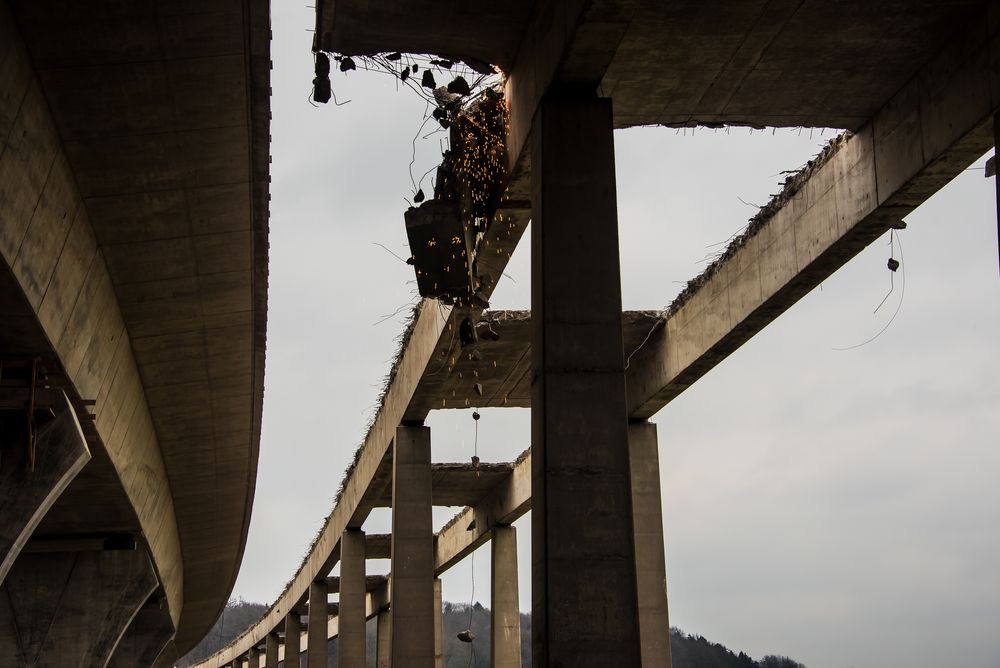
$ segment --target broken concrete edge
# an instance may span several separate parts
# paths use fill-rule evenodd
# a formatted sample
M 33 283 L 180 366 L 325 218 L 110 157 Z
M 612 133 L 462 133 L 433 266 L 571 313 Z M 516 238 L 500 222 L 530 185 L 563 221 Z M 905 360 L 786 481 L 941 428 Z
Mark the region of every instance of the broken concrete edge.
M 844 131 L 826 144 L 815 157 L 800 169 L 786 178 L 782 190 L 776 194 L 751 218 L 741 232 L 736 235 L 719 255 L 696 277 L 688 281 L 683 289 L 665 309 L 662 316 L 664 320 L 668 319 L 682 308 L 734 254 L 761 231 L 765 226 L 799 191 L 816 171 L 834 157 L 853 135 L 850 131 Z

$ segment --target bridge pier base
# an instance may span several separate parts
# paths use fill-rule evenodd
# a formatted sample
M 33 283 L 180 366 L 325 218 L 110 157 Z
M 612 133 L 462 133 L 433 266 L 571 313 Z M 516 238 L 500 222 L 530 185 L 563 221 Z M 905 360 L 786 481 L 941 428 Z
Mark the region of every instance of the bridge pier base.
M 521 635 L 519 603 L 516 529 L 511 526 L 498 526 L 493 529 L 492 550 L 491 604 L 492 608 L 491 627 L 491 668 L 521 668 Z
M 629 445 L 634 521 L 635 550 L 639 623 L 642 664 L 642 668 L 671 668 L 668 608 L 657 438 L 657 425 L 644 421 L 630 421 L 629 426 Z
M 435 668 L 444 668 L 443 649 L 443 616 L 442 583 L 439 578 L 434 578 L 433 584 L 434 602 L 434 664 Z
M 400 668 L 434 668 L 435 644 L 433 529 L 432 524 L 431 467 L 430 429 L 425 427 L 399 426 L 393 444 L 392 535 L 391 556 L 391 665 Z
M 0 592 L 0 626 L 14 630 L 9 634 L 0 636 L 0 655 L 19 666 L 105 666 L 134 617 L 159 584 L 144 549 L 103 551 L 99 550 L 22 555 L 8 574 Z
M 366 537 L 363 531 L 355 529 L 347 529 L 341 537 L 339 612 L 337 652 L 337 668 L 366 668 L 366 574 Z
M 133 668 L 137 666 L 152 666 L 176 632 L 164 602 L 154 597 L 146 602 L 135 616 L 116 648 L 107 668 Z
M 570 666 L 577 668 L 640 665 L 622 329 L 620 270 L 611 100 L 576 91 L 549 92 L 542 99 L 532 125 L 532 404 L 532 489 L 533 667 Z

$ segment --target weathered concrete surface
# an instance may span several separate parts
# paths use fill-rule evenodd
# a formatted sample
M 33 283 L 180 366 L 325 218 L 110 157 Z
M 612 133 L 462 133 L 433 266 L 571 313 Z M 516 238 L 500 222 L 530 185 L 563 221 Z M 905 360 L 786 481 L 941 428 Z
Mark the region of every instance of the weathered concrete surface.
M 425 427 L 402 427 L 397 428 L 393 446 L 393 496 L 391 569 L 392 608 L 391 643 L 391 665 L 418 668 L 434 668 L 435 644 L 433 574 L 433 539 L 430 466 L 431 460 L 430 430 Z
M 275 632 L 267 636 L 265 648 L 265 668 L 278 668 L 279 658 L 279 637 Z
M 517 547 L 516 528 L 509 526 L 498 526 L 493 528 L 491 574 L 491 660 L 490 664 L 492 668 L 521 668 L 521 635 L 518 587 Z
M 1000 103 L 1000 70 L 997 66 L 998 36 L 996 23 L 983 19 L 945 49 L 884 104 L 872 120 L 840 144 L 839 148 L 809 175 L 797 192 L 779 207 L 772 217 L 703 280 L 700 289 L 679 307 L 633 359 L 628 374 L 629 413 L 633 418 L 648 418 L 760 330 L 987 151 L 994 141 L 992 119 Z
M 108 664 L 108 668 L 132 668 L 153 666 L 166 645 L 174 635 L 173 623 L 163 599 L 153 596 L 141 607 L 118 644 Z
M 657 425 L 643 421 L 631 421 L 629 425 L 629 451 L 634 529 L 635 556 L 641 656 L 642 668 L 671 668 L 667 589 L 657 434 Z
M 366 577 L 365 534 L 360 530 L 348 530 L 342 534 L 339 587 L 339 611 L 337 655 L 337 664 L 339 668 L 367 668 L 366 654 L 367 648 L 365 609 L 367 588 Z
M 294 660 L 290 660 L 290 656 L 300 660 L 301 648 L 301 619 L 298 613 L 291 612 L 286 615 L 284 623 L 284 636 L 283 657 L 286 657 L 286 663 L 291 663 L 295 668 L 299 668 L 299 664 Z
M 376 668 L 391 668 L 391 613 L 387 610 L 378 613 L 377 620 L 376 663 Z
M 55 417 L 46 424 L 40 424 L 35 435 L 35 453 L 34 470 L 29 470 L 28 437 L 23 413 L 19 411 L 13 419 L 0 418 L 0 452 L 2 456 L 0 463 L 0 586 L 27 541 L 44 516 L 91 457 L 83 432 L 72 406 L 62 391 L 49 390 L 36 393 L 49 395 L 54 403 Z
M 307 668 L 326 668 L 328 657 L 327 631 L 328 613 L 328 591 L 325 581 L 315 581 L 309 587 L 309 602 L 307 620 Z
M 580 95 L 545 96 L 533 124 L 532 187 L 532 466 L 532 628 L 533 666 L 639 666 L 639 649 L 622 336 L 620 275 L 611 101 Z
M 62 0 L 10 0 L 0 3 L 0 208 L 0 252 L 67 375 L 71 396 L 97 400 L 97 421 L 88 437 L 94 457 L 44 519 L 39 530 L 50 533 L 125 530 L 144 535 L 178 630 L 177 644 L 184 652 L 206 632 L 229 596 L 245 542 L 255 478 L 262 387 L 265 320 L 268 140 L 268 2 L 216 0 L 197 4 L 100 1 L 84 6 Z M 0 357 L 12 351 L 6 340 L 0 340 Z
M 439 578 L 433 578 L 433 608 L 434 636 L 434 664 L 435 668 L 444 668 L 443 645 L 443 614 L 442 583 Z
M 116 296 L 73 171 L 45 97 L 44 86 L 20 37 L 24 26 L 13 19 L 5 2 L 0 6 L 0 32 L 4 51 L 0 67 L 3 79 L 9 83 L 2 98 L 3 144 L 0 154 L 0 258 L 16 284 L 5 289 L 20 292 L 46 341 L 47 355 L 58 359 L 68 382 L 67 393 L 73 398 L 95 399 L 101 410 L 88 438 L 93 460 L 55 502 L 37 529 L 45 533 L 83 533 L 122 529 L 143 533 L 176 623 L 183 607 L 183 570 L 174 505 L 170 485 Z M 10 349 L 5 341 L 3 355 Z
M 29 667 L 72 667 L 87 668 L 106 665 L 133 618 L 158 584 L 146 553 L 140 550 L 100 551 L 22 555 L 9 573 L 2 587 L 4 596 L 0 596 L 0 625 L 5 631 L 0 637 L 0 655 L 10 658 L 14 665 Z

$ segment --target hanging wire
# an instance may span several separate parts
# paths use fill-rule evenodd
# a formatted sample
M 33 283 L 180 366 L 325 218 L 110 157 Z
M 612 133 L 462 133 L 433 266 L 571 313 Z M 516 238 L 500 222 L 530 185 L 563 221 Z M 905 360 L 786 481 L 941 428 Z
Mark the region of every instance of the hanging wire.
M 472 628 L 475 594 L 475 576 L 474 563 L 475 551 L 473 551 L 470 556 L 471 570 L 471 591 L 469 609 L 469 619 L 468 628 L 471 633 Z M 473 640 L 469 642 L 470 648 L 468 667 L 471 667 L 475 656 L 475 652 L 474 637 Z
M 832 349 L 836 351 L 847 351 L 862 347 L 872 342 L 884 333 L 893 323 L 900 311 L 905 294 L 905 265 L 901 241 L 897 240 L 899 248 L 900 258 L 901 290 L 898 304 L 892 316 L 882 329 L 870 338 L 863 342 L 847 347 L 833 347 Z

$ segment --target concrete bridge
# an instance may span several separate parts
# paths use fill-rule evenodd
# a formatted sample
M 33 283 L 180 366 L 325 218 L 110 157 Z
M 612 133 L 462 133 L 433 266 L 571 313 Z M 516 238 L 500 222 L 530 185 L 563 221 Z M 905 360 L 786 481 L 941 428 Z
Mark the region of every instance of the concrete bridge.
M 439 576 L 488 540 L 493 546 L 492 666 L 520 666 L 514 520 L 532 509 L 533 666 L 670 666 L 655 427 L 648 419 L 880 235 L 995 145 L 994 118 L 1000 104 L 1000 7 L 995 3 L 799 2 L 510 2 L 469 8 L 463 3 L 416 2 L 401 6 L 324 0 L 317 7 L 316 49 L 346 55 L 392 52 L 430 53 L 497 64 L 503 68 L 509 117 L 504 194 L 477 250 L 496 277 L 532 218 L 532 311 L 491 313 L 425 301 L 406 335 L 378 413 L 325 525 L 289 586 L 257 623 L 200 666 L 327 665 L 328 638 L 338 637 L 338 666 L 365 665 L 365 619 L 378 618 L 378 666 L 441 666 Z M 665 314 L 621 313 L 612 130 L 637 125 L 721 125 L 836 127 L 847 131 L 787 184 L 715 264 L 694 280 Z M 476 479 L 474 465 L 437 464 L 430 459 L 431 432 L 422 424 L 430 411 L 473 406 L 532 408 L 532 448 L 509 463 L 491 465 Z M 364 523 L 373 507 L 392 507 L 392 535 L 365 536 Z M 455 337 L 467 317 L 496 335 L 462 348 Z M 440 531 L 431 530 L 433 505 L 468 506 Z M 389 557 L 392 571 L 386 580 L 366 578 L 365 560 Z
M 0 663 L 21 666 L 132 666 L 170 663 L 204 637 L 228 600 L 241 561 L 253 500 L 260 426 L 266 315 L 269 135 L 269 8 L 267 0 L 190 2 L 5 0 L 0 3 L 0 453 Z
M 378 666 L 440 666 L 440 574 L 489 541 L 493 552 L 493 666 L 520 665 L 514 520 L 532 509 L 533 664 L 539 666 L 670 666 L 655 427 L 646 420 L 996 144 L 993 121 L 1000 106 L 1000 3 L 797 0 L 735 0 L 727 3 L 554 0 L 477 5 L 419 0 L 402 5 L 323 0 L 317 4 L 316 49 L 345 54 L 404 51 L 474 59 L 503 67 L 509 119 L 503 196 L 478 247 L 487 274 L 497 276 L 532 219 L 532 312 L 487 312 L 425 300 L 406 334 L 378 412 L 333 509 L 300 569 L 263 618 L 202 666 L 327 665 L 328 638 L 338 637 L 339 666 L 365 666 L 365 619 L 378 617 Z M 2 45 L 15 44 L 0 68 L 5 78 L 20 72 L 27 95 L 0 108 L 8 142 L 0 159 L 5 275 L 3 352 L 11 361 L 11 424 L 49 410 L 3 447 L 21 494 L 4 496 L 7 598 L 52 632 L 27 635 L 52 665 L 86 665 L 167 663 L 206 632 L 229 593 L 243 546 L 253 487 L 259 419 L 266 256 L 266 5 L 218 2 L 223 18 L 181 2 L 177 11 L 137 8 L 135 17 L 109 1 L 106 16 L 65 3 L 6 1 Z M 835 127 L 849 131 L 785 186 L 739 239 L 662 314 L 621 313 L 612 129 L 647 124 Z M 532 449 L 507 463 L 463 465 L 431 462 L 429 411 L 476 405 L 531 407 Z M 197 59 L 241 53 L 240 66 L 193 86 L 186 70 L 171 72 L 173 48 Z M 81 612 L 68 597 L 102 578 L 99 591 L 118 593 L 98 611 Z M 116 19 L 150 26 L 149 39 L 101 40 Z M 375 507 L 393 508 L 392 534 L 365 535 L 365 520 Z M 467 317 L 494 334 L 464 348 L 455 340 Z M 433 505 L 468 506 L 437 534 L 430 523 Z M 389 578 L 368 577 L 366 560 L 389 557 Z M 97 263 L 95 278 L 58 279 L 85 262 Z M 65 590 L 37 596 L 59 573 Z M 24 651 L 16 630 L 6 636 L 10 653 Z M 244 347 L 230 355 L 233 334 Z

